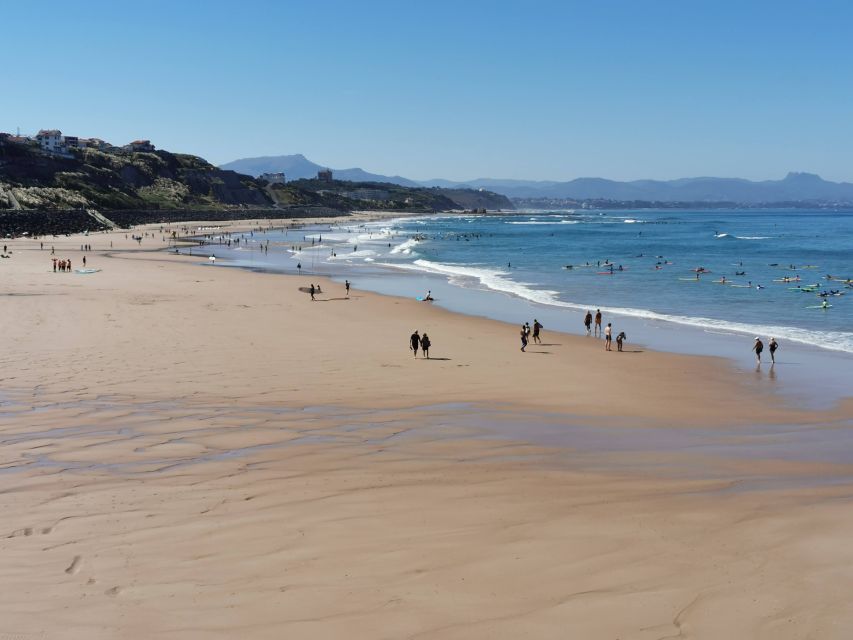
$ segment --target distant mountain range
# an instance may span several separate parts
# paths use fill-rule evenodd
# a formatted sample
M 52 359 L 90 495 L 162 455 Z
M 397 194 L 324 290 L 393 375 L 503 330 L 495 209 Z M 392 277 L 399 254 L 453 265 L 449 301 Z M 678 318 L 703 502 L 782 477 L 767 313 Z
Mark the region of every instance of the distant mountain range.
M 385 182 L 407 186 L 486 189 L 509 197 L 520 198 L 678 202 L 729 202 L 749 204 L 789 202 L 853 203 L 853 183 L 826 181 L 816 174 L 791 172 L 782 180 L 753 181 L 735 178 L 698 177 L 665 181 L 653 180 L 642 180 L 623 182 L 598 178 L 578 178 L 567 182 L 549 181 L 534 181 L 484 178 L 468 181 L 454 181 L 439 179 L 417 181 L 397 176 L 386 176 L 370 173 L 358 168 L 345 169 L 333 169 L 334 177 L 341 180 Z M 222 168 L 256 176 L 266 172 L 284 172 L 288 180 L 315 177 L 318 170 L 325 168 L 299 154 L 242 159 L 225 164 Z
M 220 166 L 222 168 L 257 177 L 264 173 L 273 173 L 284 172 L 288 181 L 292 180 L 316 178 L 317 172 L 328 167 L 314 163 L 301 154 L 257 157 L 236 160 Z M 357 182 L 385 182 L 410 187 L 421 187 L 426 185 L 398 176 L 387 176 L 370 173 L 359 168 L 334 169 L 334 179 Z

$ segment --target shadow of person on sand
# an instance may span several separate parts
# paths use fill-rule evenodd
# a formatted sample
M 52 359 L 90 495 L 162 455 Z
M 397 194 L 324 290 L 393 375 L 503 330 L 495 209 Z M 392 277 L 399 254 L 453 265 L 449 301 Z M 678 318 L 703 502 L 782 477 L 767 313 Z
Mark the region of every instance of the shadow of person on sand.
M 535 346 L 547 347 L 558 346 L 562 346 L 562 344 L 560 343 L 539 343 L 534 345 Z
M 431 357 L 427 358 L 421 358 L 422 361 L 451 361 L 451 359 L 446 357 Z

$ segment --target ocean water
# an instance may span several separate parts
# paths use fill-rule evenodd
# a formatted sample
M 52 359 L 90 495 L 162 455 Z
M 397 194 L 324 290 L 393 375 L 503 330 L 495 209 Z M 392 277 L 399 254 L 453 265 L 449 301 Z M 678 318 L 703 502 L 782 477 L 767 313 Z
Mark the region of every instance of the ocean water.
M 244 237 L 240 246 L 211 248 L 219 256 L 238 266 L 293 272 L 299 263 L 304 272 L 342 276 L 353 280 L 385 274 L 430 274 L 458 288 L 508 295 L 550 308 L 582 312 L 599 308 L 610 317 L 641 319 L 715 332 L 767 337 L 853 355 L 853 222 L 853 212 L 785 210 L 639 211 L 526 211 L 508 215 L 444 215 L 408 217 L 358 225 L 260 233 Z M 269 252 L 260 251 L 260 246 L 269 242 Z M 831 307 L 819 309 L 825 299 Z

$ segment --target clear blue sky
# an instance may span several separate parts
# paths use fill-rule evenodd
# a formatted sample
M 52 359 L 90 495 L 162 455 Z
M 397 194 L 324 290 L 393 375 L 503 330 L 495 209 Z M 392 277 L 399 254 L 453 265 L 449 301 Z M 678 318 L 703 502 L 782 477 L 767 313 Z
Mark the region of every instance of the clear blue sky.
M 0 87 L 0 130 L 59 128 L 72 135 L 97 136 L 120 144 L 142 136 L 163 148 L 200 155 L 217 164 L 248 156 L 302 153 L 318 163 L 423 179 L 492 177 L 565 180 L 583 175 L 620 179 L 671 178 L 702 175 L 780 178 L 790 170 L 813 171 L 829 179 L 853 181 L 853 3 L 846 0 L 785 1 L 664 0 L 504 1 L 274 1 L 148 0 L 144 2 L 0 0 L 2 83 Z

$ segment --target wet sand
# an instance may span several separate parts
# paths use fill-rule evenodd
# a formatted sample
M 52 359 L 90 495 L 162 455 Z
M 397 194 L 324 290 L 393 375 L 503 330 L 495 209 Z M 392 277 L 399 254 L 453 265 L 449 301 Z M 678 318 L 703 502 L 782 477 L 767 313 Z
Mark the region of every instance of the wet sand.
M 0 532 L 0 633 L 49 638 L 268 638 L 295 637 L 400 638 L 664 638 L 668 637 L 843 638 L 853 622 L 847 589 L 853 577 L 850 457 L 846 456 L 851 414 L 849 400 L 823 413 L 799 410 L 750 380 L 736 379 L 724 360 L 659 353 L 605 353 L 601 341 L 545 332 L 545 343 L 520 354 L 515 326 L 457 315 L 421 303 L 355 291 L 347 300 L 341 286 L 324 280 L 316 303 L 298 290 L 312 279 L 213 268 L 194 258 L 149 252 L 163 246 L 159 234 L 137 246 L 121 233 L 45 240 L 81 267 L 80 243 L 93 244 L 87 266 L 103 270 L 91 275 L 51 273 L 49 251 L 28 240 L 8 241 L 14 257 L 1 263 L 0 474 L 5 531 Z M 433 361 L 414 360 L 406 342 L 413 329 L 430 332 Z M 817 433 L 834 456 L 798 455 Z M 786 447 L 786 430 L 798 434 Z

